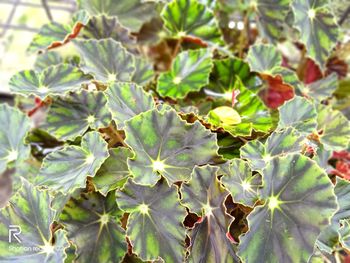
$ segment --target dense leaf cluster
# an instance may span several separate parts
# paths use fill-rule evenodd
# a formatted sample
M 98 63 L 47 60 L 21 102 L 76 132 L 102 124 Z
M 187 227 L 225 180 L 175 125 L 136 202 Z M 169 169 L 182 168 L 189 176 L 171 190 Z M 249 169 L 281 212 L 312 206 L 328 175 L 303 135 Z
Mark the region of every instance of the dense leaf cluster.
M 33 69 L 21 71 L 10 78 L 9 87 L 16 96 L 16 107 L 0 104 L 0 173 L 13 181 L 13 194 L 0 212 L 0 262 L 223 262 L 305 262 L 343 256 L 344 249 L 350 249 L 350 184 L 345 175 L 334 172 L 335 159 L 341 155 L 345 160 L 350 141 L 350 123 L 346 114 L 349 83 L 342 80 L 344 73 L 331 64 L 341 60 L 340 30 L 327 1 L 296 0 L 218 1 L 180 0 L 164 1 L 115 0 L 79 0 L 79 10 L 68 24 L 52 23 L 45 25 L 32 41 L 28 51 L 39 53 Z M 14 225 L 22 229 L 16 242 L 8 242 L 9 228 Z

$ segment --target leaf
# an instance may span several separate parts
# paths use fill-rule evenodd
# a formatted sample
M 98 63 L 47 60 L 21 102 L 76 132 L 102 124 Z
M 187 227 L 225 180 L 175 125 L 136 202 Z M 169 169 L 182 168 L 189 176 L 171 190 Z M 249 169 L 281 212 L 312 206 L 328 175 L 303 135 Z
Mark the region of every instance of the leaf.
M 31 123 L 29 119 L 21 112 L 17 109 L 11 107 L 6 104 L 0 104 L 0 166 L 0 174 L 5 170 L 9 163 L 15 162 L 21 164 L 24 160 L 28 158 L 30 153 L 30 147 L 26 146 L 24 140 L 27 134 L 31 127 Z
M 211 110 L 208 114 L 209 122 L 218 126 L 223 126 L 223 127 L 237 124 L 241 123 L 241 118 L 239 114 L 233 108 L 226 106 L 221 106 Z
M 271 70 L 271 75 L 260 74 L 260 77 L 266 81 L 266 88 L 260 92 L 260 95 L 263 99 L 267 106 L 273 109 L 277 109 L 280 106 L 286 101 L 291 100 L 294 96 L 294 87 L 299 91 L 301 84 L 298 79 L 294 71 L 281 67 L 276 67 Z
M 105 39 L 99 40 L 92 39 L 88 40 L 75 40 L 74 42 L 76 47 L 81 54 L 85 64 L 82 65 L 83 70 L 90 73 L 94 76 L 96 80 L 107 83 L 107 82 L 118 81 L 130 81 L 135 68 L 134 67 L 134 57 L 130 53 L 125 50 L 120 43 L 112 39 Z
M 294 16 L 294 26 L 299 30 L 301 41 L 306 45 L 307 51 L 307 55 L 317 62 L 317 63 L 323 70 L 326 61 L 329 55 L 336 43 L 339 36 L 339 29 L 332 13 L 328 6 L 328 1 L 299 0 L 292 1 L 292 5 Z
M 347 249 L 350 249 L 350 220 L 342 220 L 342 226 L 339 231 L 340 235 L 340 241 L 342 246 Z
M 272 0 L 258 0 L 256 3 L 256 14 L 257 18 L 258 26 L 261 30 L 262 35 L 267 38 L 271 42 L 275 42 L 279 40 L 283 35 L 283 27 L 288 14 L 290 10 L 290 0 L 280 0 L 276 1 Z
M 123 214 L 116 205 L 115 200 L 115 195 L 111 192 L 106 198 L 97 193 L 87 193 L 82 195 L 79 199 L 71 198 L 64 208 L 60 217 L 60 220 L 68 231 L 68 237 L 76 246 L 77 261 L 82 262 L 119 262 L 124 256 L 127 250 L 127 246 L 125 238 L 125 232 L 118 223 L 118 218 Z
M 264 145 L 259 140 L 250 141 L 240 148 L 241 154 L 241 158 L 246 159 L 250 164 L 253 170 L 258 171 L 262 170 L 271 160 L 273 158 L 277 156 L 293 153 L 297 153 L 301 151 L 304 143 L 305 143 L 305 138 L 297 131 L 293 127 L 286 128 L 288 129 L 273 132 L 268 138 Z
M 28 52 L 35 52 L 39 50 L 43 50 L 48 49 L 56 42 L 65 42 L 67 35 L 71 33 L 72 29 L 69 25 L 66 25 L 55 22 L 50 22 L 52 23 L 45 24 L 40 30 L 40 32 L 35 35 L 33 39 L 28 48 Z
M 181 203 L 185 206 L 189 208 L 190 212 L 195 213 L 201 218 L 201 221 L 196 223 L 193 229 L 189 232 L 190 238 L 190 247 L 188 248 L 189 256 L 189 262 L 220 262 L 224 263 L 234 262 L 238 262 L 233 246 L 230 241 L 226 236 L 229 230 L 229 226 L 234 218 L 227 213 L 224 204 L 229 192 L 223 188 L 217 178 L 219 168 L 207 165 L 202 167 L 195 167 L 192 174 L 192 178 L 190 182 L 186 183 L 181 186 L 181 194 L 182 198 Z
M 106 106 L 107 100 L 102 92 L 90 92 L 83 90 L 77 93 L 71 93 L 65 97 L 60 97 L 53 102 L 48 113 L 46 121 L 43 125 L 42 128 L 60 140 L 66 140 L 68 139 L 72 140 L 81 135 L 90 128 L 95 129 L 106 127 L 110 124 L 112 117 Z
M 262 171 L 264 186 L 259 192 L 264 204 L 256 207 L 248 217 L 249 230 L 245 235 L 241 236 L 238 248 L 238 254 L 243 262 L 307 262 L 313 253 L 315 241 L 322 230 L 329 224 L 329 220 L 337 208 L 336 198 L 333 191 L 333 187 L 326 173 L 321 169 L 312 161 L 306 157 L 299 154 L 293 154 L 282 157 L 279 156 L 274 158 L 267 164 L 266 168 Z
M 38 56 L 36 60 L 34 65 L 34 69 L 38 72 L 40 72 L 46 69 L 47 67 L 61 64 L 63 63 L 63 59 L 59 53 L 52 51 L 51 52 L 47 52 L 39 55 Z
M 320 134 L 320 140 L 326 149 L 339 151 L 347 148 L 349 144 L 350 140 L 350 123 L 347 119 L 340 111 L 334 110 L 329 106 L 319 104 L 317 107 L 318 116 L 317 120 L 318 124 L 317 128 Z
M 302 91 L 305 95 L 314 99 L 318 101 L 321 101 L 326 99 L 329 98 L 338 87 L 338 78 L 336 73 L 332 73 L 326 77 L 319 80 L 313 82 L 309 84 L 302 89 Z
M 132 77 L 132 82 L 135 82 L 136 84 L 143 85 L 147 84 L 150 80 L 151 81 L 155 74 L 155 73 L 153 69 L 153 65 L 147 60 L 141 57 L 135 57 L 135 71 Z
M 166 262 L 183 262 L 185 254 L 185 229 L 182 223 L 186 215 L 185 209 L 179 204 L 178 200 L 177 187 L 175 186 L 168 187 L 166 180 L 161 180 L 153 187 L 139 185 L 129 180 L 122 190 L 116 192 L 116 199 L 119 207 L 126 212 L 130 213 L 127 225 L 127 235 L 130 241 L 134 251 L 142 260 L 149 261 L 157 260 L 160 256 Z
M 78 38 L 89 39 L 98 39 L 96 40 L 111 38 L 118 42 L 120 42 L 123 46 L 132 50 L 136 44 L 136 39 L 130 35 L 129 30 L 121 25 L 118 21 L 116 17 L 109 17 L 105 15 L 100 15 L 91 17 L 88 22 L 81 31 Z
M 343 230 L 340 224 L 345 222 L 343 220 L 350 218 L 350 207 L 349 203 L 350 193 L 350 185 L 349 181 L 336 177 L 336 184 L 334 188 L 334 191 L 337 198 L 338 209 L 331 219 L 331 225 L 322 231 L 318 239 L 317 243 L 321 250 L 323 250 L 329 253 L 332 253 L 334 247 L 338 244 L 339 240 L 339 233 L 343 234 L 345 229 L 343 224 Z
M 0 210 L 0 262 L 26 262 L 30 263 L 43 262 L 63 262 L 66 256 L 65 249 L 69 246 L 64 231 L 58 230 L 54 236 L 55 243 L 51 243 L 53 238 L 50 228 L 55 216 L 55 211 L 50 208 L 51 198 L 47 191 L 40 191 L 23 178 L 21 188 L 11 199 L 8 206 Z M 9 233 L 10 229 L 13 233 L 11 236 L 11 242 L 9 242 Z
M 173 63 L 170 71 L 165 73 L 161 73 L 158 79 L 157 90 L 161 96 L 165 97 L 169 97 L 175 99 L 181 99 L 185 97 L 189 92 L 193 92 L 198 91 L 209 82 L 209 76 L 212 66 L 211 53 L 206 49 L 202 49 L 198 50 L 192 50 L 181 52 L 175 59 Z
M 202 39 L 202 40 L 214 43 L 221 43 L 221 34 L 214 16 L 211 10 L 202 4 L 197 1 L 183 0 L 173 0 L 164 7 L 161 14 L 162 20 L 163 18 L 165 28 L 175 37 L 182 38 L 180 37 L 188 36 Z
M 113 82 L 105 92 L 108 102 L 108 107 L 112 113 L 113 119 L 116 123 L 119 128 L 124 128 L 124 121 L 126 121 L 141 113 L 155 108 L 155 103 L 154 103 L 152 95 L 143 90 L 143 88 L 133 83 L 123 83 Z
M 314 161 L 322 168 L 327 171 L 328 170 L 330 165 L 328 163 L 329 160 L 332 156 L 333 152 L 330 150 L 325 149 L 323 145 L 319 144 L 321 145 L 317 145 L 317 148 L 315 156 L 313 158 Z
M 307 135 L 312 133 L 316 131 L 317 121 L 317 114 L 316 109 L 313 103 L 302 97 L 296 96 L 295 95 L 294 99 L 288 101 L 283 104 L 279 109 L 280 117 L 278 125 L 278 129 L 284 129 L 282 128 L 292 127 L 301 133 Z
M 210 90 L 206 93 L 215 97 L 223 97 L 229 101 L 233 100 L 232 99 L 232 91 L 234 87 L 238 76 L 243 84 L 249 87 L 254 86 L 255 82 L 255 74 L 250 71 L 249 65 L 242 60 L 234 57 L 220 60 L 214 60 L 213 68 L 210 77 L 210 81 L 209 86 Z M 211 94 L 210 91 L 213 91 L 220 94 Z
M 349 181 L 337 177 L 336 179 L 336 183 L 335 188 L 334 190 L 337 197 L 337 202 L 339 206 L 339 207 L 337 211 L 333 216 L 333 220 L 339 222 L 344 219 L 350 218 L 350 205 L 348 201 L 350 196 L 350 185 Z
M 319 250 L 329 254 L 333 254 L 333 248 L 335 248 L 339 243 L 339 231 L 338 233 L 339 228 L 340 227 L 335 224 L 331 224 L 321 231 L 321 232 L 316 242 L 316 246 Z
M 251 169 L 248 163 L 240 159 L 233 159 L 221 166 L 221 170 L 224 175 L 221 179 L 221 181 L 225 187 L 231 194 L 235 203 L 239 203 L 248 206 L 253 207 L 257 200 L 259 200 L 258 193 L 258 189 L 261 187 L 262 183 L 261 177 L 257 174 L 253 176 Z
M 268 75 L 274 75 L 273 69 L 282 65 L 282 55 L 278 52 L 276 47 L 272 45 L 268 44 L 257 44 L 250 47 L 246 58 L 249 65 L 252 71 L 258 72 L 261 73 Z
M 52 49 L 63 45 L 67 43 L 72 39 L 76 38 L 79 33 L 81 29 L 86 23 L 88 15 L 85 11 L 81 11 L 76 13 L 71 24 L 67 25 L 55 22 L 51 22 L 42 26 L 39 33 L 36 34 L 33 39 L 28 48 L 28 52 L 34 52 Z
M 286 101 L 294 97 L 294 88 L 300 89 L 301 84 L 295 72 L 287 68 L 282 67 L 282 55 L 280 54 L 275 46 L 271 45 L 256 44 L 249 49 L 247 56 L 247 60 L 252 70 L 260 73 L 260 78 L 264 80 L 267 84 L 267 89 L 265 89 L 261 92 L 261 96 L 269 107 L 274 109 L 279 107 Z
M 10 89 L 13 93 L 20 94 L 25 96 L 34 95 L 38 97 L 43 100 L 48 96 L 57 95 L 61 95 L 67 92 L 72 91 L 76 91 L 80 89 L 82 84 L 90 82 L 91 76 L 84 74 L 84 72 L 79 69 L 72 66 L 68 64 L 61 64 L 57 65 L 51 66 L 39 73 L 33 70 L 28 70 L 22 71 L 16 74 L 10 79 L 9 83 Z
M 174 110 L 162 111 L 152 110 L 138 115 L 125 123 L 126 142 L 133 150 L 135 154 L 132 158 L 128 160 L 129 169 L 133 176 L 136 183 L 154 185 L 161 176 L 165 177 L 169 184 L 179 181 L 188 180 L 194 166 L 208 163 L 213 161 L 217 156 L 218 147 L 216 141 L 216 135 L 207 130 L 197 121 L 192 124 L 188 124 L 180 119 Z
M 92 15 L 96 15 L 103 14 L 109 16 L 116 16 L 121 23 L 133 31 L 138 32 L 143 23 L 149 20 L 153 17 L 157 15 L 157 4 L 153 2 L 146 2 L 139 0 L 106 0 L 102 1 L 98 0 L 78 0 L 78 5 L 81 9 L 85 9 Z
M 48 186 L 50 190 L 60 191 L 64 194 L 71 193 L 77 188 L 84 188 L 86 184 L 87 176 L 94 177 L 97 171 L 109 155 L 107 148 L 107 143 L 103 140 L 98 132 L 88 132 L 82 139 L 81 146 L 67 146 L 60 150 L 55 151 L 49 154 L 44 158 L 40 172 L 36 180 L 36 184 Z
M 269 131 L 272 127 L 272 121 L 271 116 L 269 111 L 257 95 L 251 91 L 246 88 L 239 79 L 235 84 L 234 88 L 237 93 L 236 98 L 236 103 L 234 104 L 234 108 L 239 114 L 241 116 L 242 124 L 247 123 L 251 123 L 252 127 L 255 131 L 265 132 L 265 133 Z M 237 132 L 237 135 L 245 133 L 243 132 Z M 251 128 L 250 131 L 248 129 L 249 135 L 251 132 Z
M 232 108 L 225 106 L 219 107 L 209 112 L 208 117 L 208 122 L 217 127 L 221 127 L 232 135 L 235 136 L 250 136 L 253 130 L 267 133 L 272 127 L 272 119 L 269 111 L 257 95 L 253 92 L 244 87 L 241 81 L 238 78 L 233 88 L 230 92 L 233 99 L 233 108 Z M 222 109 L 227 109 L 227 115 L 224 123 L 223 120 Z M 232 119 L 228 123 L 228 116 Z M 217 110 L 221 108 L 221 113 Z
M 132 152 L 127 148 L 121 147 L 116 148 L 109 150 L 109 156 L 98 171 L 95 177 L 92 178 L 92 181 L 97 191 L 106 196 L 108 192 L 118 188 L 122 188 L 130 174 L 127 164 L 127 158 L 132 157 Z

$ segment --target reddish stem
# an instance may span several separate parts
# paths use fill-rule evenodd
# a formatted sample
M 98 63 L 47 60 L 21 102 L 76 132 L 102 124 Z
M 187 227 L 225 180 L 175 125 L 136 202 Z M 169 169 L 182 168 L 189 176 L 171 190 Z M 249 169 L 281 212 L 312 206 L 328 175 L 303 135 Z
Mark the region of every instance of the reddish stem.
M 30 118 L 31 117 L 40 109 L 46 106 L 49 102 L 45 100 L 41 100 L 40 98 L 35 98 L 35 107 L 28 111 L 27 114 Z

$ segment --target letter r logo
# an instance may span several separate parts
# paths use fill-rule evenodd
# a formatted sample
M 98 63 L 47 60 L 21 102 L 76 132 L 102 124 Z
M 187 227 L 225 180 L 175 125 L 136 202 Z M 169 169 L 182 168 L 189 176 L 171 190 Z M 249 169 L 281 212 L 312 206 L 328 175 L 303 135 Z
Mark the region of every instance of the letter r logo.
M 9 243 L 12 243 L 15 238 L 19 244 L 20 242 L 21 244 L 21 241 L 19 237 L 19 235 L 21 232 L 21 227 L 18 225 L 9 225 L 8 235 L 8 239 Z

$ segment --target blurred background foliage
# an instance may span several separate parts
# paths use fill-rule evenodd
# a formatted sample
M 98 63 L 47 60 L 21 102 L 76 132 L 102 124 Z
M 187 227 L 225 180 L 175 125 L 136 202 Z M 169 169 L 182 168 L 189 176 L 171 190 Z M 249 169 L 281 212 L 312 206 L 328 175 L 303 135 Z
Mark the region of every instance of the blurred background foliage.
M 53 21 L 58 21 L 62 23 L 67 23 L 76 9 L 76 4 L 74 0 L 0 0 L 0 93 L 4 94 L 8 94 L 8 82 L 11 76 L 18 71 L 30 68 L 32 67 L 37 54 L 29 54 L 26 51 L 33 37 L 40 29 L 43 25 Z

